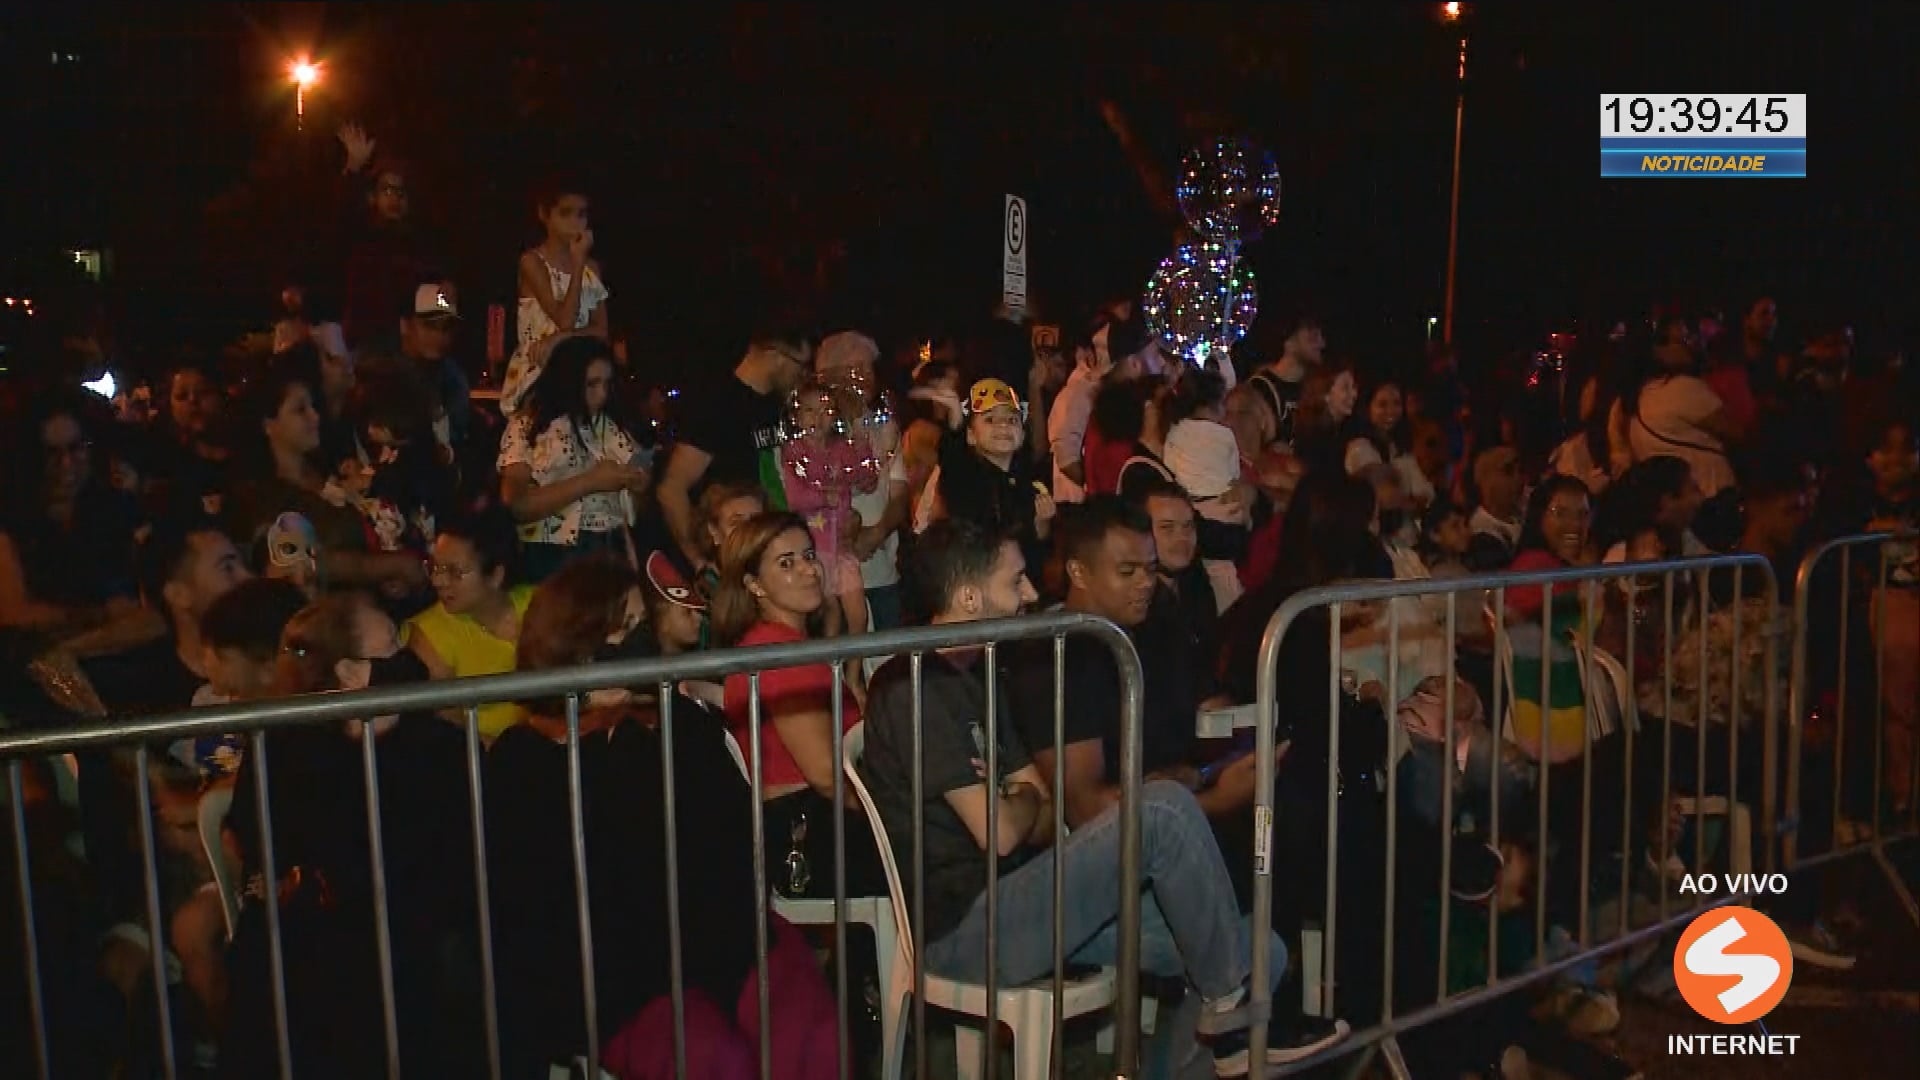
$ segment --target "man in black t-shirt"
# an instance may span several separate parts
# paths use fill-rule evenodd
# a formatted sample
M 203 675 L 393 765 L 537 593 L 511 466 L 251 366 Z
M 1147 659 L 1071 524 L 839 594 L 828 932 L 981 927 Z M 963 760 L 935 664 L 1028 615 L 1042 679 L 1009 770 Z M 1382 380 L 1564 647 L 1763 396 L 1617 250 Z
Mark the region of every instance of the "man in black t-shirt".
M 1065 609 L 1099 615 L 1119 624 L 1133 638 L 1143 668 L 1142 767 L 1148 775 L 1168 778 L 1197 793 L 1208 814 L 1224 814 L 1251 805 L 1251 756 L 1240 759 L 1230 784 L 1217 784 L 1193 767 L 1197 713 L 1210 691 L 1206 664 L 1174 611 L 1155 613 L 1153 600 L 1160 589 L 1150 519 L 1115 496 L 1095 496 L 1066 518 L 1060 536 L 1068 588 Z M 1106 646 L 1082 636 L 1067 640 L 1064 670 L 1066 700 L 1073 703 L 1065 718 L 1066 819 L 1076 827 L 1118 801 L 1122 702 L 1115 660 Z M 1055 672 L 1052 642 L 1039 640 L 1017 650 L 1012 674 L 1022 734 L 1045 775 L 1053 776 Z
M 169 631 L 167 636 L 131 652 L 88 662 L 87 671 L 103 701 L 112 712 L 152 716 L 190 708 L 195 691 L 206 682 L 200 624 L 202 616 L 220 597 L 252 576 L 234 542 L 210 520 L 192 519 L 163 525 L 144 543 L 139 556 L 141 584 L 146 604 L 165 613 Z
M 770 509 L 785 507 L 778 469 L 778 433 L 791 391 L 804 379 L 811 366 L 812 345 L 804 333 L 788 328 L 757 333 L 729 378 L 708 393 L 690 402 L 680 419 L 678 439 L 655 487 L 660 506 L 673 538 L 690 568 L 696 571 L 706 564 L 702 528 L 695 516 L 694 501 L 707 483 L 721 481 L 761 486 L 767 493 Z
M 1274 444 L 1290 452 L 1294 436 L 1294 415 L 1299 403 L 1304 380 L 1310 369 L 1321 365 L 1326 338 L 1316 317 L 1300 316 L 1288 327 L 1281 356 L 1259 370 L 1248 380 L 1273 419 Z
M 993 769 L 986 768 L 987 686 L 980 649 L 936 651 L 922 663 L 922 708 L 915 718 L 911 660 L 900 656 L 883 667 L 871 684 L 860 773 L 901 865 L 903 882 L 913 881 L 913 769 L 916 718 L 922 762 L 926 962 L 930 970 L 951 978 L 980 982 L 991 962 L 1002 986 L 1038 979 L 1052 970 L 1055 858 L 1034 856 L 1056 841 L 1045 773 L 1029 762 L 1012 724 L 996 723 Z M 1187 978 L 1203 999 L 1197 1031 L 1211 1039 L 1217 1074 L 1224 1077 L 1245 1075 L 1250 1056 L 1245 1033 L 1250 950 L 1249 923 L 1237 913 L 1224 862 L 1193 796 L 1177 784 L 1155 780 L 1141 789 L 1141 873 L 1149 892 L 1142 910 L 1141 963 L 1145 971 Z M 1019 545 L 964 519 L 931 526 L 915 546 L 910 573 L 941 625 L 1012 616 L 1034 600 Z M 1118 949 L 1120 814 L 1112 805 L 1059 841 L 1064 907 L 1059 913 L 1062 953 L 1078 963 L 1111 964 Z M 1294 1061 L 1345 1036 L 1344 1025 L 1277 1025 L 1268 1064 Z M 997 859 L 995 956 L 987 953 L 987 858 Z M 1270 937 L 1275 978 L 1287 968 L 1283 944 Z M 988 806 L 995 805 L 995 834 L 988 832 Z M 994 707 L 997 721 L 1007 717 L 1004 700 Z

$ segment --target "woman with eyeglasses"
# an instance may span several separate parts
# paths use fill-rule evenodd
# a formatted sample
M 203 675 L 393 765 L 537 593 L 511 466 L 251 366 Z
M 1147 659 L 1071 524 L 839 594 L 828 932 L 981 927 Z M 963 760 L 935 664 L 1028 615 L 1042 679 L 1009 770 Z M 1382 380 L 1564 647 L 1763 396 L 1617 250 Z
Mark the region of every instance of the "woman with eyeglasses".
M 498 461 L 503 501 L 521 526 L 528 579 L 537 584 L 578 556 L 609 551 L 637 568 L 629 530 L 635 520 L 635 503 L 651 486 L 651 473 L 634 463 L 639 449 L 618 397 L 612 393 L 614 361 L 607 343 L 593 337 L 575 337 L 556 345 L 540 378 L 503 434 Z
M 496 510 L 471 517 L 441 523 L 426 569 L 438 601 L 407 623 L 408 646 L 435 679 L 504 674 L 515 670 L 515 650 L 534 587 L 510 584 L 519 546 L 513 522 L 504 513 Z M 505 702 L 482 706 L 477 712 L 481 737 L 490 741 L 523 718 L 523 710 L 516 704 Z
M 0 627 L 40 631 L 83 656 L 110 654 L 161 636 L 165 628 L 158 615 L 141 607 L 135 569 L 135 536 L 141 520 L 134 500 L 105 483 L 93 445 L 88 402 L 76 392 L 46 397 L 24 427 L 24 444 L 12 458 L 13 471 L 0 504 Z

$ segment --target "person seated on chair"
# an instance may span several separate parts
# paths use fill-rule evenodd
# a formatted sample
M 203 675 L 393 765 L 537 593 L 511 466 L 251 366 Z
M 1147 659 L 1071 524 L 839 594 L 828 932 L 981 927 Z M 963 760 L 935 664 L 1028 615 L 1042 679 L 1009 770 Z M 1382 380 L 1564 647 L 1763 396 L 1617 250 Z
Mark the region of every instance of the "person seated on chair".
M 1067 587 L 1064 609 L 1105 617 L 1125 629 L 1135 644 L 1142 663 L 1142 767 L 1150 778 L 1172 778 L 1194 793 L 1209 818 L 1246 812 L 1253 804 L 1253 759 L 1245 755 L 1218 784 L 1205 782 L 1197 765 L 1208 762 L 1194 736 L 1199 710 L 1230 703 L 1212 692 L 1212 677 L 1198 643 L 1175 606 L 1154 604 L 1159 588 L 1153 519 L 1116 496 L 1095 496 L 1063 516 L 1058 539 Z M 1122 704 L 1116 661 L 1106 644 L 1078 635 L 1066 641 L 1062 691 L 1072 707 L 1067 712 L 1064 737 L 1066 821 L 1076 828 L 1118 801 Z M 1013 648 L 1014 699 L 1022 705 L 1014 718 L 1043 775 L 1054 775 L 1053 703 L 1056 692 L 1053 642 L 1038 639 Z
M 598 1028 L 606 1067 L 618 1076 L 670 1075 L 673 1069 L 669 891 L 677 882 L 689 1075 L 729 1077 L 749 1075 L 758 1023 L 755 942 L 756 908 L 750 791 L 727 752 L 722 725 L 676 711 L 671 750 L 678 865 L 669 874 L 665 845 L 667 747 L 657 709 L 623 688 L 585 693 L 575 719 Z M 528 1075 L 582 1051 L 586 1026 L 569 802 L 569 720 L 563 699 L 529 701 L 527 721 L 505 730 L 489 749 L 486 769 L 488 853 L 493 877 L 492 909 L 498 953 L 502 1050 L 506 1075 Z M 646 589 L 620 557 L 604 553 L 573 560 L 540 585 L 529 607 L 518 645 L 519 671 L 573 667 L 621 648 L 638 629 Z M 811 952 L 792 929 L 768 913 L 775 1077 L 816 1080 L 835 1064 L 833 1009 Z
M 225 850 L 208 851 L 199 831 L 199 804 L 214 787 L 230 787 L 242 761 L 243 736 L 224 734 L 179 740 L 169 747 L 167 758 L 150 766 L 163 911 L 171 945 L 195 1010 L 189 1018 L 197 1034 L 208 1044 L 216 1043 L 224 1026 L 228 1000 L 226 945 L 229 928 L 211 858 L 227 858 Z M 307 603 L 299 589 L 285 582 L 255 579 L 237 584 L 209 606 L 198 624 L 203 669 L 210 681 L 194 694 L 194 707 L 271 697 L 281 634 L 289 620 Z
M 989 704 L 983 651 L 969 648 L 927 653 L 921 674 L 922 704 L 916 716 L 911 658 L 896 657 L 872 681 L 860 773 L 908 883 L 911 875 L 915 722 L 923 755 L 925 910 L 928 971 L 949 978 L 979 982 L 992 962 L 1002 985 L 1016 985 L 1045 976 L 1052 968 L 1054 860 L 1039 853 L 1057 841 L 1063 845 L 1065 911 L 1060 913 L 1065 955 L 1078 963 L 1111 964 L 1116 956 L 1119 897 L 1113 887 L 1121 852 L 1119 806 L 1111 804 L 1063 838 L 1055 837 L 1051 792 L 1021 741 L 1005 699 Z M 1251 950 L 1249 922 L 1239 914 L 1222 857 L 1194 795 L 1179 783 L 1154 779 L 1141 790 L 1142 969 L 1186 978 L 1204 998 L 1197 1030 L 1211 1037 L 1218 1076 L 1241 1076 L 1248 1071 L 1247 1009 Z M 939 625 L 1013 616 L 1036 599 L 1019 543 L 973 522 L 951 518 L 930 528 L 915 545 L 910 577 Z M 1345 1037 L 1347 1026 L 1305 1019 L 1273 1032 L 1269 1063 L 1297 1061 Z M 986 866 L 982 852 L 998 859 L 996 957 L 987 959 Z M 1285 948 L 1270 938 L 1274 982 L 1287 968 Z M 989 707 L 996 718 L 994 772 L 987 772 Z M 997 836 L 987 834 L 989 799 L 997 800 Z

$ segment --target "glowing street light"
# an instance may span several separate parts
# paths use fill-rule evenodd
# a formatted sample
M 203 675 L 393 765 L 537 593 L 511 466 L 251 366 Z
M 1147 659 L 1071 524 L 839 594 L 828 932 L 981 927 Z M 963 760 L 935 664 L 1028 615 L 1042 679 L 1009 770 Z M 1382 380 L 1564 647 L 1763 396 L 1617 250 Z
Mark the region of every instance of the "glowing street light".
M 1461 157 L 1461 143 L 1464 115 L 1467 38 L 1463 21 L 1467 12 L 1467 5 L 1460 2 L 1447 2 L 1440 5 L 1440 18 L 1451 28 L 1456 28 L 1459 34 L 1456 81 L 1457 85 L 1445 288 L 1442 329 L 1442 341 L 1450 345 L 1453 339 L 1455 283 L 1457 262 Z
M 297 127 L 304 130 L 304 99 L 307 89 L 318 82 L 320 75 L 319 66 L 306 57 L 292 62 L 289 68 L 289 75 L 296 87 L 296 109 Z

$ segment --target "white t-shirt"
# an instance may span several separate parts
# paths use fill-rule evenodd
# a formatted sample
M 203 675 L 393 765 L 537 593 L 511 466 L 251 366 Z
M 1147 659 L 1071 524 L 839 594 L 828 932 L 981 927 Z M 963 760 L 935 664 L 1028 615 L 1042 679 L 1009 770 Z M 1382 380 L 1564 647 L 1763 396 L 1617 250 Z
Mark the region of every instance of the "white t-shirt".
M 884 478 L 869 492 L 855 492 L 851 501 L 852 507 L 859 516 L 863 526 L 871 526 L 883 517 L 892 496 L 908 488 L 908 477 L 903 456 L 896 454 Z M 889 534 L 873 554 L 860 565 L 863 587 L 868 590 L 897 584 L 899 580 L 897 562 L 898 530 Z
M 1232 431 L 1223 424 L 1212 420 L 1189 418 L 1174 425 L 1165 440 L 1163 461 L 1179 483 L 1195 501 L 1197 513 L 1211 521 L 1247 525 L 1248 508 L 1237 502 L 1228 503 L 1222 499 L 1240 477 L 1239 450 Z
M 1057 502 L 1082 502 L 1085 496 L 1084 488 L 1064 475 L 1063 467 L 1082 461 L 1083 446 L 1101 379 L 1085 366 L 1076 366 L 1054 401 L 1048 415 L 1048 439 L 1054 461 L 1052 495 Z
M 1640 392 L 1637 417 L 1630 422 L 1629 439 L 1636 462 L 1663 455 L 1686 459 L 1704 495 L 1710 497 L 1735 483 L 1731 467 L 1721 440 L 1697 426 L 1724 407 L 1721 398 L 1703 381 L 1691 375 L 1677 375 L 1651 380 Z
M 1504 521 L 1494 516 L 1484 508 L 1476 508 L 1469 520 L 1470 532 L 1475 535 L 1488 534 L 1497 537 L 1511 550 L 1517 548 L 1518 541 L 1522 526 L 1518 521 L 1510 522 Z
M 1431 481 L 1420 469 L 1417 461 L 1409 454 L 1396 454 L 1391 462 L 1409 499 L 1417 504 L 1424 505 L 1432 501 L 1436 493 Z M 1370 466 L 1383 463 L 1379 451 L 1370 439 L 1356 438 L 1349 441 L 1343 462 L 1348 475 L 1357 475 Z
M 1690 558 L 1714 554 L 1689 529 L 1682 533 L 1680 557 Z M 1602 564 L 1623 564 L 1627 562 L 1627 545 L 1625 541 L 1619 541 L 1612 545 L 1603 556 Z

